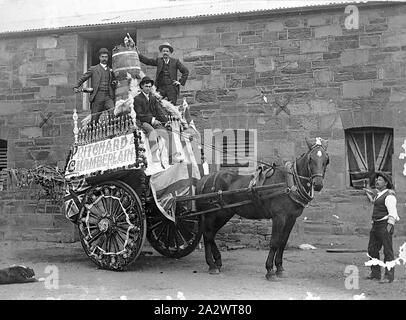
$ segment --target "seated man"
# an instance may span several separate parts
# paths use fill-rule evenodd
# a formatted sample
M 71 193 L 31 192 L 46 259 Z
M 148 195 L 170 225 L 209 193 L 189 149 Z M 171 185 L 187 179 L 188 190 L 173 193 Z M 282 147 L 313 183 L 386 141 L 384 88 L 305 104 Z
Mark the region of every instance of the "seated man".
M 140 121 L 143 129 L 149 134 L 155 129 L 164 129 L 164 126 L 169 119 L 168 118 L 162 108 L 159 104 L 159 102 L 155 96 L 151 94 L 151 89 L 154 84 L 153 80 L 146 76 L 140 81 L 139 85 L 141 89 L 141 93 L 134 97 L 134 107 L 137 117 Z
M 141 93 L 134 97 L 134 110 L 135 110 L 137 119 L 141 122 L 141 126 L 146 132 L 148 137 L 149 143 L 151 150 L 156 146 L 158 136 L 162 136 L 162 130 L 166 130 L 165 126 L 169 119 L 162 108 L 157 98 L 151 93 L 151 89 L 154 84 L 153 80 L 146 76 L 140 81 L 139 85 L 141 89 Z M 155 129 L 158 129 L 158 133 L 157 133 Z M 164 139 L 167 137 L 164 135 Z

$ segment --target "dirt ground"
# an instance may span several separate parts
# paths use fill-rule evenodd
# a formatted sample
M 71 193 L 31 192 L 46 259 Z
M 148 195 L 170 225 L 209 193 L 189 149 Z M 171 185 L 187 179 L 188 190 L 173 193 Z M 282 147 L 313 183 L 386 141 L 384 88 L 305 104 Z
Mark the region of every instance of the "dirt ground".
M 301 239 L 292 237 L 284 256 L 284 265 L 287 277 L 269 282 L 265 278 L 265 262 L 268 251 L 246 248 L 235 250 L 223 250 L 223 267 L 221 275 L 208 275 L 203 250 L 198 248 L 190 255 L 178 260 L 169 259 L 160 255 L 146 244 L 141 255 L 127 272 L 114 272 L 97 269 L 84 253 L 79 242 L 71 244 L 28 242 L 0 242 L 0 268 L 20 264 L 33 268 L 38 279 L 50 276 L 49 270 L 57 266 L 59 281 L 47 282 L 59 288 L 47 288 L 46 281 L 24 284 L 0 285 L 0 299 L 100 299 L 157 300 L 180 299 L 208 300 L 206 299 L 259 300 L 291 299 L 298 300 L 310 299 L 331 300 L 351 300 L 355 298 L 394 300 L 406 298 L 406 266 L 396 266 L 396 280 L 391 284 L 381 284 L 375 281 L 364 280 L 370 269 L 363 264 L 368 260 L 366 252 L 346 253 L 327 253 L 326 248 L 339 248 L 366 249 L 368 237 L 346 236 L 306 235 Z M 358 289 L 345 289 L 346 277 L 345 270 L 348 265 L 357 266 L 359 271 Z M 399 246 L 406 242 L 406 237 L 394 237 L 394 248 L 397 258 Z M 315 246 L 316 250 L 302 250 L 297 247 L 304 242 Z

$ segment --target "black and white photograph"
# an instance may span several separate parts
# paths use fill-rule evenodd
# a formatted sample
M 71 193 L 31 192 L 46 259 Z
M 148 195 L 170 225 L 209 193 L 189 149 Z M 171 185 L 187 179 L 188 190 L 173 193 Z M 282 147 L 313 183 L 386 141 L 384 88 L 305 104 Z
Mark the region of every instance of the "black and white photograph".
M 145 305 L 146 319 L 196 319 L 216 315 L 257 320 L 261 300 L 333 300 L 337 301 L 374 300 L 406 300 L 406 1 L 357 1 L 335 0 L 280 1 L 262 0 L 69 0 L 0 0 L 0 300 L 133 300 L 138 309 Z

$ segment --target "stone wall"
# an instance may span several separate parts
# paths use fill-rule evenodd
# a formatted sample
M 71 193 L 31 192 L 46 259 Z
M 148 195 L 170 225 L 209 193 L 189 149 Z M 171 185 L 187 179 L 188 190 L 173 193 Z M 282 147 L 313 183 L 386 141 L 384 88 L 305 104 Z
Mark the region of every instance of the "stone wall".
M 54 36 L 31 36 L 0 40 L 0 138 L 8 141 L 8 168 L 33 168 L 42 164 L 64 167 L 66 156 L 73 139 L 72 126 L 72 112 L 75 107 L 80 107 L 82 98 L 73 94 L 72 86 L 76 81 L 79 71 L 83 69 L 83 60 L 80 47 L 81 41 L 77 34 Z M 63 241 L 73 241 L 74 227 L 64 216 L 62 200 L 55 204 L 46 203 L 43 199 L 37 203 L 37 190 L 28 190 L 0 192 L 0 239 L 29 239 Z
M 158 44 L 168 40 L 175 49 L 173 56 L 181 59 L 190 70 L 190 75 L 180 97 L 186 97 L 197 126 L 201 131 L 212 128 L 257 129 L 258 158 L 265 161 L 281 163 L 294 158 L 306 151 L 305 137 L 321 137 L 329 140 L 330 164 L 327 171 L 324 188 L 299 218 L 294 233 L 363 234 L 369 230 L 371 208 L 362 192 L 349 188 L 344 129 L 367 126 L 389 127 L 394 129 L 393 175 L 398 192 L 399 214 L 404 217 L 406 180 L 403 174 L 404 160 L 398 158 L 406 135 L 405 112 L 406 4 L 375 7 L 359 7 L 360 20 L 359 29 L 347 30 L 344 25 L 345 17 L 344 8 L 296 13 L 278 13 L 259 16 L 219 17 L 209 22 L 200 21 L 137 26 L 137 44 L 141 52 L 151 57 L 158 55 Z M 71 87 L 82 72 L 84 45 L 80 36 L 68 31 L 61 35 L 36 36 L 0 39 L 0 138 L 9 142 L 9 166 L 30 168 L 43 163 L 62 166 L 72 139 L 72 108 L 82 106 L 82 97 L 73 95 Z M 63 220 L 62 205 L 41 204 L 33 214 L 34 200 L 29 193 L 7 193 L 0 193 L 0 238 L 31 238 L 65 241 L 75 239 L 74 226 Z M 236 241 L 250 245 L 265 245 L 271 234 L 271 221 L 243 221 L 236 217 L 220 231 L 222 241 Z M 289 94 L 291 98 L 287 106 L 290 114 L 279 110 L 278 103 L 283 103 Z M 143 67 L 147 74 L 154 77 L 155 67 Z M 405 234 L 405 218 L 396 231 Z

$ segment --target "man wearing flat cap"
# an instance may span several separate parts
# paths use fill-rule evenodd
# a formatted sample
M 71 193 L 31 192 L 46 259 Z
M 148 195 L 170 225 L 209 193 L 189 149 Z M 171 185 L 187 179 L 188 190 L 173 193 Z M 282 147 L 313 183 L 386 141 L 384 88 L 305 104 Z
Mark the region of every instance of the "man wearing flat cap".
M 100 116 L 102 111 L 108 110 L 114 108 L 114 89 L 116 82 L 112 71 L 107 64 L 109 57 L 109 51 L 105 48 L 101 48 L 98 53 L 100 63 L 89 68 L 89 70 L 80 77 L 74 89 L 75 92 L 80 92 L 79 87 L 90 78 L 93 90 L 90 95 L 89 99 L 92 118 L 91 121 L 97 122 Z
M 371 181 L 375 181 L 375 186 L 377 190 L 377 194 L 372 196 L 370 191 L 367 191 L 368 198 L 374 203 L 372 217 L 372 228 L 370 232 L 370 237 L 368 245 L 368 253 L 370 257 L 379 259 L 379 252 L 383 245 L 384 262 L 394 261 L 394 256 L 392 242 L 392 236 L 394 232 L 394 225 L 396 221 L 399 221 L 396 205 L 397 204 L 396 195 L 394 191 L 391 177 L 387 174 L 383 172 L 377 172 Z M 381 280 L 381 271 L 380 266 L 376 265 L 371 267 L 371 272 L 367 279 L 372 280 L 380 280 L 381 283 L 391 283 L 394 279 L 394 267 L 389 270 L 385 267 L 385 273 L 383 278 Z
M 138 52 L 140 61 L 146 65 L 157 66 L 155 81 L 157 89 L 163 98 L 167 98 L 173 105 L 177 105 L 177 101 L 180 90 L 180 85 L 184 86 L 188 77 L 189 73 L 188 69 L 177 59 L 170 57 L 174 50 L 172 46 L 167 42 L 163 42 L 159 47 L 159 51 L 162 53 L 162 57 L 154 59 L 146 57 Z M 178 78 L 178 70 L 181 74 L 180 80 Z

